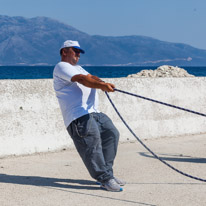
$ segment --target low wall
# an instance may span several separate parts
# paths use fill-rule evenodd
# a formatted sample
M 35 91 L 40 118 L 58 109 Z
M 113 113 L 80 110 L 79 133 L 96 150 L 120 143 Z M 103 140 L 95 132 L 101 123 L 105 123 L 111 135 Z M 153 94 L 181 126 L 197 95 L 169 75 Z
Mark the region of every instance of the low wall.
M 1 101 L 0 114 L 0 157 L 12 155 L 32 154 L 38 152 L 45 152 L 59 150 L 73 146 L 71 139 L 65 129 L 58 103 L 53 90 L 53 84 L 52 79 L 45 79 L 41 80 L 0 80 L 0 97 Z M 206 118 L 168 107 L 126 95 L 118 92 L 113 92 L 110 96 L 120 112 L 125 119 L 138 136 L 143 139 L 166 137 L 206 133 Z M 206 113 L 206 78 L 201 77 L 197 78 L 125 78 L 103 79 L 115 84 L 116 88 L 179 106 L 200 112 Z M 117 115 L 103 92 L 99 90 L 100 102 L 100 110 L 106 113 L 112 119 L 119 130 L 121 135 L 120 141 L 131 141 L 135 139 L 123 124 Z

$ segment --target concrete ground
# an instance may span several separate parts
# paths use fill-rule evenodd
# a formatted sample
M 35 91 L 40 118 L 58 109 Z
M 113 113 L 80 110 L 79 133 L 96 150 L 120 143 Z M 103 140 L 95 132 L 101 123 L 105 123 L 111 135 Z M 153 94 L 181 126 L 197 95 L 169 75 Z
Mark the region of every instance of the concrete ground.
M 76 150 L 71 149 L 59 152 L 26 156 L 5 158 L 0 160 L 0 206 L 7 206 L 75 206 L 79 205 L 88 206 L 94 205 L 97 206 L 130 205 L 149 206 L 153 205 L 168 206 L 202 206 L 206 205 L 206 183 L 198 181 L 181 175 L 172 170 L 154 158 L 135 140 L 133 143 L 120 143 L 114 169 L 116 177 L 126 180 L 128 183 L 124 188 L 124 192 L 108 192 L 99 188 L 90 177 L 78 155 Z M 186 173 L 206 179 L 206 149 L 206 133 L 201 135 L 177 137 L 175 138 L 163 138 L 144 141 L 144 143 L 152 149 L 156 153 L 170 164 Z

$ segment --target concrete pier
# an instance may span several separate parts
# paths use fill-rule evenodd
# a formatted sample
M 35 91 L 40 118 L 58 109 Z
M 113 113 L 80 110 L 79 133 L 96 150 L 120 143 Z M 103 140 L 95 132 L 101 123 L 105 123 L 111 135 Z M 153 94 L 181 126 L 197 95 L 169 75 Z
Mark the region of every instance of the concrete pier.
M 55 152 L 1 159 L 0 164 L 0 206 L 42 206 L 106 206 L 104 205 L 114 206 L 202 206 L 206 205 L 206 183 L 197 181 L 181 175 L 172 170 L 151 156 L 138 142 L 130 143 L 120 143 L 114 165 L 114 172 L 115 176 L 128 182 L 123 188 L 123 192 L 109 192 L 101 189 L 89 175 L 76 150 L 71 148 L 61 152 Z M 194 135 L 192 136 L 186 136 L 167 138 L 151 139 L 144 141 L 155 153 L 170 164 L 182 171 L 201 178 L 206 178 L 205 171 L 205 165 L 206 161 L 205 154 L 205 135 Z
M 53 83 L 52 79 L 45 79 L 41 80 L 0 80 L 0 97 L 1 101 L 0 114 L 0 157 L 15 155 L 21 155 L 60 150 L 74 147 L 71 139 L 65 129 L 57 100 L 53 88 Z M 174 137 L 188 135 L 196 135 L 206 133 L 206 118 L 168 107 L 129 96 L 118 92 L 114 92 L 109 94 L 122 115 L 140 139 L 152 139 L 164 137 Z M 206 113 L 206 77 L 189 78 L 124 78 L 104 79 L 104 80 L 115 84 L 116 88 L 178 106 L 183 107 L 200 112 Z M 121 133 L 120 142 L 134 141 L 134 138 L 123 124 L 117 115 L 103 92 L 99 90 L 100 102 L 100 110 L 110 116 Z

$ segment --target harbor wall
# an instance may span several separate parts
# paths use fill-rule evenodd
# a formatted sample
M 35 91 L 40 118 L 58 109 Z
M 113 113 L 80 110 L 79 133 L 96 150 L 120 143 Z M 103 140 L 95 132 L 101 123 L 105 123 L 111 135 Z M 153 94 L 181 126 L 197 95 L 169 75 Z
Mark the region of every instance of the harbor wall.
M 65 128 L 57 100 L 53 88 L 53 83 L 52 79 L 42 79 L 40 80 L 0 80 L 0 97 L 1 101 L 0 114 L 0 157 L 15 155 L 24 155 L 42 152 L 56 151 L 74 147 L 72 141 Z M 162 105 L 134 97 L 119 92 L 109 93 L 112 100 L 127 123 L 140 139 L 149 139 L 169 137 L 206 133 L 206 118 Z M 189 77 L 187 78 L 113 78 L 104 80 L 115 84 L 116 88 L 157 100 L 203 113 L 206 113 L 206 77 Z M 100 110 L 109 116 L 120 131 L 120 142 L 131 141 L 135 141 L 135 139 L 128 130 L 117 115 L 106 96 L 105 93 L 99 90 L 100 106 Z

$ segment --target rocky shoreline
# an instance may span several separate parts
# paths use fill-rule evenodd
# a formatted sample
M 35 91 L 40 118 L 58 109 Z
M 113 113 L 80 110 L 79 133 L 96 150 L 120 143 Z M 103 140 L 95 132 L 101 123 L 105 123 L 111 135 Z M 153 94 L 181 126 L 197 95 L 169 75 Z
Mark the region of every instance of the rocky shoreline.
M 164 65 L 159 67 L 155 70 L 143 70 L 135 74 L 128 75 L 127 77 L 137 78 L 146 77 L 154 78 L 165 77 L 194 77 L 196 76 L 189 74 L 185 69 L 175 66 L 177 67 L 166 65 Z

